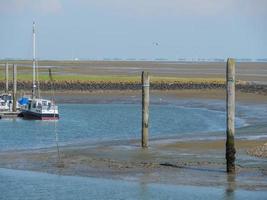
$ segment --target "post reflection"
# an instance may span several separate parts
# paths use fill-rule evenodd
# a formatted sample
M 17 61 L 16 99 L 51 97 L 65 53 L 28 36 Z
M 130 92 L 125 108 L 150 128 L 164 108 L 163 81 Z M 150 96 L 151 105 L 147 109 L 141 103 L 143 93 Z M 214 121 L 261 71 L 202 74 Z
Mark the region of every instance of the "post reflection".
M 235 198 L 236 182 L 236 175 L 234 174 L 228 174 L 227 177 L 227 186 L 225 192 L 225 199 L 230 200 L 234 200 Z

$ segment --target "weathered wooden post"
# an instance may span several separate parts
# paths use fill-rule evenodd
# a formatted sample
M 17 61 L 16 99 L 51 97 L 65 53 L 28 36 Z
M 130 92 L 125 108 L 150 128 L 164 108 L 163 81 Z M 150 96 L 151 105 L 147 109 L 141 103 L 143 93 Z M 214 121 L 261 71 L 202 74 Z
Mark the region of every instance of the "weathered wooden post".
M 227 128 L 226 132 L 227 136 L 226 143 L 226 151 L 227 171 L 229 173 L 235 173 L 235 153 L 236 153 L 234 137 L 235 131 L 235 60 L 231 58 L 230 57 L 227 61 L 226 80 L 226 91 L 227 95 L 226 99 L 227 103 L 226 102 L 227 112 Z
M 149 125 L 149 94 L 150 80 L 149 73 L 143 71 L 142 74 L 142 147 L 147 149 L 148 145 Z
M 8 63 L 6 63 L 5 68 L 5 93 L 8 93 L 9 89 L 9 84 L 8 86 L 9 83 L 9 79 L 8 81 L 9 75 L 8 71 L 9 73 L 8 67 L 9 67 Z
M 13 64 L 13 93 L 12 97 L 13 101 L 12 106 L 12 111 L 15 112 L 17 111 L 16 103 L 17 101 L 16 95 L 17 91 L 17 65 L 15 64 Z

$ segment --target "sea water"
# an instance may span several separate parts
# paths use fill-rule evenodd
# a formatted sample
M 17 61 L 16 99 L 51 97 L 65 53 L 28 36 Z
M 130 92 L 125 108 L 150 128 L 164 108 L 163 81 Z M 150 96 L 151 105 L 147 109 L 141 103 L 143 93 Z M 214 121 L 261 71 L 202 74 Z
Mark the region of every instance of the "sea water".
M 27 149 L 49 147 L 55 145 L 55 134 L 58 134 L 60 145 L 75 144 L 82 142 L 84 143 L 118 140 L 122 140 L 139 139 L 141 130 L 141 106 L 139 102 L 128 103 L 124 101 L 122 102 L 81 104 L 59 104 L 60 119 L 57 121 L 35 121 L 19 119 L 6 119 L 0 120 L 0 151 L 19 149 Z M 175 101 L 155 102 L 150 105 L 150 138 L 165 138 L 172 137 L 186 139 L 216 138 L 223 137 L 226 124 L 225 101 L 203 100 L 189 100 L 185 101 Z M 266 124 L 267 116 L 267 105 L 260 106 L 246 105 L 237 105 L 236 111 L 236 127 L 241 128 L 249 125 Z M 247 135 L 245 137 L 258 137 L 258 135 Z M 237 137 L 242 137 L 242 134 L 237 134 Z
M 77 199 L 81 200 L 90 199 L 104 199 L 115 200 L 119 199 L 132 200 L 143 200 L 154 199 L 158 200 L 175 199 L 187 199 L 191 200 L 200 199 L 198 200 L 216 199 L 235 200 L 266 199 L 267 193 L 266 191 L 252 191 L 239 189 L 233 190 L 227 187 L 205 187 L 157 184 L 140 182 L 132 182 L 120 180 L 112 180 L 97 178 L 66 176 L 53 175 L 49 174 L 25 171 L 2 169 L 0 167 L 0 199 L 11 200 L 72 200 Z
M 0 169 L 0 199 L 19 200 L 50 199 L 48 200 L 88 199 L 181 199 L 266 199 L 267 195 L 267 191 L 257 191 L 243 190 L 238 188 L 232 190 L 227 187 L 217 186 L 204 187 L 194 186 L 172 185 L 150 183 L 85 177 L 65 176 L 34 172 L 5 169 Z M 112 102 L 114 103 L 78 104 L 60 104 L 60 121 L 31 121 L 19 119 L 9 120 L 0 120 L 0 152 L 18 149 L 28 149 L 55 146 L 55 133 L 58 133 L 60 145 L 77 144 L 83 142 L 88 143 L 115 140 L 124 140 L 140 138 L 141 124 L 141 107 L 139 103 Z M 165 103 L 152 103 L 150 109 L 150 138 L 163 138 L 176 137 L 184 140 L 188 139 L 220 137 L 224 134 L 225 126 L 225 102 L 221 101 L 177 101 Z M 241 129 L 248 127 L 252 127 L 253 123 L 265 124 L 264 129 L 266 131 L 266 105 L 260 106 L 237 105 L 237 113 L 236 126 Z M 251 134 L 246 136 L 254 136 L 252 130 Z M 266 134 L 263 130 L 263 135 Z
M 115 140 L 127 140 L 140 138 L 141 126 L 141 106 L 138 104 L 114 103 L 109 104 L 59 104 L 60 118 L 58 121 L 35 121 L 19 119 L 5 120 L 0 120 L 0 150 L 23 149 L 49 147 L 55 145 L 55 133 L 57 133 L 59 138 L 60 145 L 75 144 L 82 142 L 95 142 Z M 225 129 L 225 112 L 216 110 L 209 109 L 202 107 L 190 107 L 180 104 L 152 104 L 150 107 L 150 138 L 166 138 L 172 136 L 184 138 L 198 138 L 209 132 L 221 131 Z M 245 120 L 241 118 L 236 118 L 236 126 L 241 127 L 245 125 Z M 218 136 L 215 132 L 211 136 Z

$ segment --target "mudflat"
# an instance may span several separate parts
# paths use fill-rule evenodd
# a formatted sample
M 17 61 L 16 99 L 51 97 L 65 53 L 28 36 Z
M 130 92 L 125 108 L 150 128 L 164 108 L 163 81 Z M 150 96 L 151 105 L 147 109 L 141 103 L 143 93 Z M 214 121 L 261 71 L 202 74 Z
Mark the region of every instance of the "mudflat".
M 141 102 L 141 90 L 104 90 L 106 91 L 100 90 L 94 91 L 56 91 L 55 96 L 56 94 L 56 99 L 58 103 L 94 103 L 101 102 L 124 101 L 131 101 L 134 99 Z M 226 93 L 224 89 L 184 89 L 182 90 L 151 90 L 150 93 L 153 96 L 150 98 L 156 97 L 164 99 L 164 98 L 185 99 L 207 99 L 226 100 Z M 265 104 L 267 101 L 267 95 L 260 94 L 256 93 L 247 93 L 236 91 L 236 101 L 242 103 L 261 104 Z M 47 91 L 42 93 L 46 97 L 50 97 L 52 93 Z
M 44 74 L 48 74 L 47 69 L 52 67 L 56 75 L 62 76 L 67 75 L 64 79 L 72 78 L 72 79 L 78 76 L 101 76 L 105 79 L 109 79 L 111 78 L 106 76 L 118 76 L 117 79 L 127 76 L 130 77 L 139 77 L 143 70 L 149 71 L 151 75 L 159 77 L 169 77 L 193 79 L 225 79 L 226 63 L 224 62 L 188 62 L 166 61 L 38 61 L 39 67 L 40 77 Z M 244 81 L 256 81 L 267 82 L 267 62 L 241 62 L 236 64 L 236 79 Z M 10 64 L 14 63 L 18 64 L 18 74 L 31 74 L 31 61 L 9 61 Z M 0 68 L 2 74 L 4 74 L 4 67 Z M 5 62 L 1 60 L 2 65 L 3 67 Z
M 66 146 L 60 148 L 60 161 L 57 156 L 57 152 L 55 148 L 44 149 L 31 151 L 8 152 L 0 153 L 0 166 L 3 168 L 8 168 L 24 170 L 31 170 L 56 174 L 82 176 L 129 180 L 174 184 L 180 185 L 183 184 L 199 186 L 225 186 L 229 184 L 228 176 L 225 171 L 224 146 L 225 141 L 221 140 L 217 141 L 197 141 L 175 142 L 175 139 L 158 141 L 158 140 L 151 141 L 149 150 L 140 148 L 138 141 L 117 141 L 94 144 L 82 144 L 75 146 Z M 232 180 L 231 183 L 238 187 L 245 189 L 267 190 L 267 184 L 266 179 L 267 175 L 267 163 L 252 157 L 248 156 L 247 151 L 251 148 L 266 143 L 267 141 L 258 141 L 254 140 L 248 141 L 237 140 L 237 172 L 235 176 L 231 175 Z

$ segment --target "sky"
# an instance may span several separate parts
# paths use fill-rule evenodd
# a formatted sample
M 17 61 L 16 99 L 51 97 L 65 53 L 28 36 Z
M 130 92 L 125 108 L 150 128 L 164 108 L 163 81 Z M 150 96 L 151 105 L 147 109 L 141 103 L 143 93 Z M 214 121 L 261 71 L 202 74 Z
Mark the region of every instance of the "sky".
M 14 58 L 30 59 L 32 55 L 32 22 L 36 21 L 37 55 L 38 59 L 71 59 L 75 58 L 84 59 L 113 59 L 117 58 L 124 59 L 157 59 L 161 58 L 175 60 L 182 58 L 220 58 L 224 59 L 228 57 L 241 58 L 267 58 L 267 0 L 262 0 L 0 0 L 0 59 L 7 58 Z

